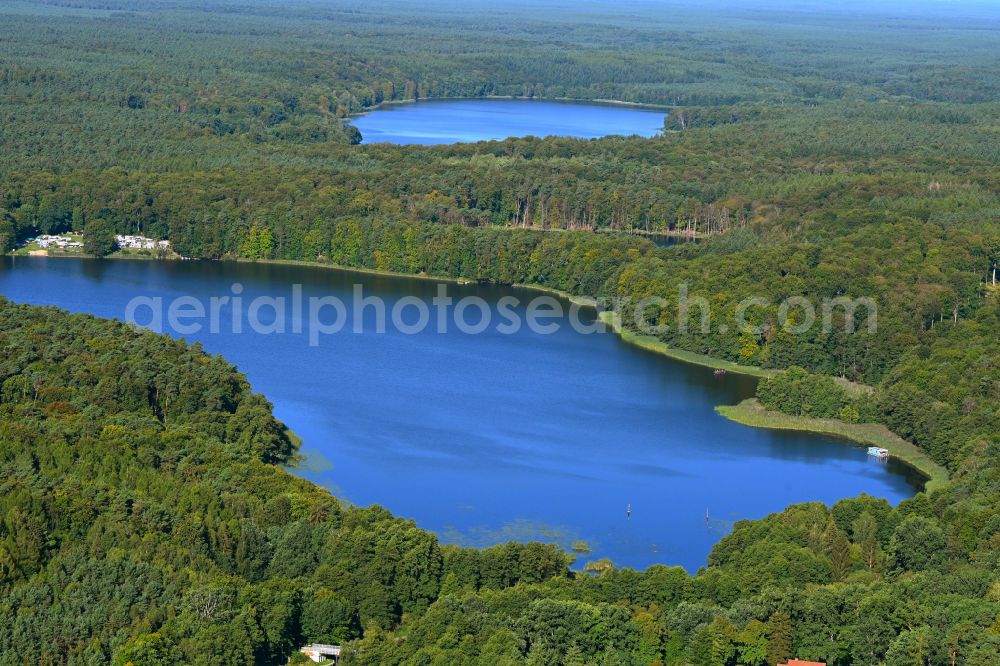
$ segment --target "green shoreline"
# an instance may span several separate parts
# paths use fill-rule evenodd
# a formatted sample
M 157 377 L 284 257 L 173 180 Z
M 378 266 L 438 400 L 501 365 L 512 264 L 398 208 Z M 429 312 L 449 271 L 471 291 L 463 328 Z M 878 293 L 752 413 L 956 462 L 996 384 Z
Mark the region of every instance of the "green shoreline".
M 619 315 L 615 312 L 603 311 L 598 315 L 624 341 L 652 352 L 660 354 L 682 362 L 711 368 L 724 370 L 728 373 L 741 374 L 761 378 L 773 376 L 782 371 L 739 364 L 731 361 L 689 351 L 671 347 L 653 336 L 638 334 L 624 328 L 621 324 Z
M 804 431 L 832 435 L 865 446 L 878 446 L 888 450 L 890 455 L 916 470 L 926 478 L 924 490 L 928 492 L 938 489 L 948 482 L 949 476 L 946 469 L 932 460 L 926 453 L 910 442 L 906 441 L 881 424 L 870 423 L 852 424 L 832 419 L 822 419 L 794 416 L 766 409 L 755 399 L 751 398 L 732 406 L 717 406 L 716 411 L 725 418 L 749 427 L 781 430 Z
M 782 371 L 738 364 L 730 361 L 671 347 L 651 336 L 638 335 L 622 327 L 616 313 L 601 310 L 599 317 L 624 341 L 679 361 L 726 371 L 760 378 L 772 376 Z M 423 273 L 417 274 L 344 266 L 331 263 L 322 263 L 305 260 L 290 260 L 270 259 L 262 260 L 228 259 L 240 263 L 256 263 L 313 267 L 378 276 L 412 278 L 457 284 L 476 285 L 482 283 L 478 279 L 445 277 Z M 531 290 L 555 296 L 578 306 L 596 308 L 598 303 L 595 298 L 575 295 L 558 289 L 534 284 L 522 283 L 513 283 L 512 287 Z
M 924 490 L 930 492 L 942 486 L 950 479 L 947 470 L 936 463 L 915 445 L 903 439 L 881 424 L 851 424 L 831 419 L 819 419 L 793 416 L 765 410 L 752 398 L 735 405 L 720 405 L 715 408 L 720 415 L 744 426 L 778 430 L 791 430 L 830 435 L 864 446 L 879 446 L 888 450 L 890 455 L 912 468 L 925 477 Z M 638 334 L 623 328 L 617 313 L 602 310 L 598 315 L 622 341 L 680 362 L 760 378 L 771 377 L 783 371 L 739 364 L 727 360 L 671 347 L 652 336 Z M 265 260 L 258 262 L 322 267 L 356 273 L 425 279 L 460 284 L 479 284 L 478 280 L 449 278 L 423 274 L 412 274 L 355 268 L 297 260 Z M 510 286 L 536 291 L 557 297 L 582 307 L 597 307 L 597 301 L 590 297 L 579 296 L 553 288 L 530 284 L 516 283 Z M 834 378 L 842 386 L 853 391 L 871 391 L 872 387 Z
M 933 461 L 919 448 L 896 435 L 882 424 L 851 424 L 831 419 L 817 419 L 787 415 L 782 413 L 765 410 L 752 398 L 735 405 L 718 405 L 715 410 L 722 416 L 745 426 L 770 429 L 803 431 L 837 436 L 858 444 L 886 448 L 893 457 L 905 463 L 927 478 L 924 489 L 929 492 L 948 482 L 948 471 Z M 782 371 L 738 364 L 727 360 L 671 347 L 652 336 L 637 334 L 622 327 L 617 313 L 602 310 L 598 315 L 622 341 L 681 362 L 759 378 L 774 376 Z M 237 263 L 252 263 L 299 266 L 379 276 L 411 278 L 464 285 L 480 284 L 479 280 L 351 267 L 305 260 L 268 259 L 264 260 L 224 259 Z M 546 293 L 582 307 L 597 307 L 595 299 L 571 294 L 557 289 L 531 284 L 516 283 L 510 286 Z M 871 390 L 871 387 L 855 384 L 834 378 L 840 384 L 854 390 Z M 107 258 L 148 260 L 153 257 L 110 255 Z M 51 257 L 86 258 L 79 254 L 52 255 Z
M 626 107 L 654 110 L 670 111 L 681 107 L 675 106 L 608 99 L 591 99 L 560 97 L 532 97 L 509 95 L 489 95 L 474 97 L 463 96 L 457 97 L 430 97 L 414 99 L 387 100 L 349 114 L 342 118 L 348 121 L 384 107 L 434 101 L 508 100 L 540 101 L 545 102 L 586 104 Z

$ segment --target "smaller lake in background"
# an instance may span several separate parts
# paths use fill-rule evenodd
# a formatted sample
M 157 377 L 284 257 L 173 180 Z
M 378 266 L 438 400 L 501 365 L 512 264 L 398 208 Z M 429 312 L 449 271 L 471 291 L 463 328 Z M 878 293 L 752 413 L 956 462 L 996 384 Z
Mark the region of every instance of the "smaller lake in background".
M 525 136 L 568 136 L 582 138 L 597 138 L 610 135 L 634 135 L 653 137 L 662 130 L 667 111 L 621 105 L 547 101 L 523 99 L 455 99 L 423 101 L 403 104 L 389 104 L 355 118 L 351 123 L 362 133 L 362 143 L 380 143 L 432 145 L 493 140 Z

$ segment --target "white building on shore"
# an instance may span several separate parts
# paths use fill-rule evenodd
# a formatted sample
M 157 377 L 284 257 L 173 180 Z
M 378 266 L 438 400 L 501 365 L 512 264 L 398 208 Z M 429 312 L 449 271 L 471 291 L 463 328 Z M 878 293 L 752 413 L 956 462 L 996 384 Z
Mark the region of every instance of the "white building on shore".
M 336 664 L 339 660 L 341 652 L 341 646 L 337 645 L 317 644 L 313 644 L 308 646 L 302 647 L 299 651 L 307 656 L 314 662 L 319 663 L 325 660 L 329 660 Z
M 75 248 L 82 247 L 82 243 L 75 241 L 71 238 L 66 236 L 44 234 L 33 239 L 29 239 L 28 242 L 35 242 L 41 249 L 47 249 L 51 247 L 60 248 Z
M 169 248 L 169 241 L 163 240 L 158 241 L 144 236 L 128 235 L 115 235 L 116 242 L 120 248 L 143 249 L 150 250 L 161 249 L 165 250 Z

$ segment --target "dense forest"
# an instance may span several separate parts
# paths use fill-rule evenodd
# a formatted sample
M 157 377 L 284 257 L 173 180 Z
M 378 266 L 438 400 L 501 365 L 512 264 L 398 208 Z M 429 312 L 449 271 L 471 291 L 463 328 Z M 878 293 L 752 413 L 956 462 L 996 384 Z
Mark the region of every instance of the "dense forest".
M 567 574 L 568 558 L 552 546 L 513 544 L 470 554 L 440 548 L 433 536 L 379 509 L 344 509 L 326 492 L 276 466 L 293 460 L 296 448 L 264 398 L 251 392 L 245 378 L 224 360 L 165 337 L 135 331 L 123 324 L 1 301 L 0 336 L 4 350 L 0 396 L 0 462 L 4 471 L 0 504 L 0 664 L 103 663 L 114 654 L 116 663 L 281 663 L 305 640 L 346 641 L 359 636 L 363 626 L 395 627 L 404 613 L 422 613 L 439 595 L 444 576 L 490 590 Z
M 795 655 L 826 659 L 833 663 L 943 663 L 955 656 L 964 664 L 989 666 L 1000 649 L 1000 585 L 996 580 L 999 526 L 997 444 L 980 441 L 946 491 L 905 501 L 897 508 L 871 497 L 795 506 L 761 521 L 743 521 L 714 548 L 706 568 L 692 578 L 680 568 L 656 566 L 644 572 L 606 568 L 585 575 L 569 570 L 571 559 L 552 545 L 514 543 L 478 550 L 439 545 L 434 536 L 377 508 L 344 508 L 326 492 L 280 468 L 295 457 L 294 445 L 266 402 L 231 365 L 192 346 L 115 322 L 0 301 L 0 342 L 5 350 L 0 382 L 0 664 L 200 664 L 283 663 L 305 640 L 347 644 L 344 663 L 619 664 L 680 663 L 760 665 Z
M 960 13 L 927 1 L 889 10 L 854 0 L 844 9 L 807 10 L 766 6 L 766 2 L 648 3 L 632 0 L 610 6 L 594 1 L 497 6 L 482 0 L 462 3 L 389 0 L 363 9 L 342 0 L 278 3 L 256 0 L 212 4 L 191 0 L 20 0 L 5 4 L 0 31 L 0 139 L 3 165 L 29 170 L 88 166 L 157 169 L 243 167 L 261 162 L 334 167 L 339 158 L 302 149 L 357 139 L 340 121 L 348 115 L 380 102 L 432 97 L 508 96 L 613 100 L 701 108 L 674 115 L 678 126 L 710 125 L 824 102 L 993 104 L 1000 95 L 1000 70 L 990 23 L 997 20 L 995 7 L 971 4 Z M 963 113 L 941 112 L 961 123 Z
M 343 642 L 346 663 L 771 665 L 792 655 L 844 666 L 994 665 L 1000 654 L 1000 412 L 1000 80 L 995 7 L 848 3 L 842 8 L 615 3 L 547 3 L 544 7 L 441 3 L 248 2 L 45 0 L 4 3 L 0 14 L 0 250 L 40 233 L 82 232 L 89 252 L 105 254 L 114 231 L 168 239 L 180 255 L 200 259 L 298 260 L 341 266 L 537 285 L 620 304 L 657 296 L 661 306 L 619 312 L 626 328 L 657 326 L 657 338 L 676 348 L 784 371 L 760 383 L 758 400 L 767 408 L 797 415 L 883 423 L 949 469 L 950 483 L 894 507 L 870 496 L 794 507 L 759 521 L 739 522 L 694 577 L 665 565 L 638 572 L 603 563 L 582 574 L 552 545 L 509 544 L 479 551 L 439 545 L 435 537 L 377 508 L 351 509 L 281 468 L 295 460 L 295 443 L 235 368 L 186 344 L 91 318 L 0 302 L 0 664 L 283 664 L 303 641 Z M 664 133 L 659 137 L 535 138 L 434 147 L 360 145 L 349 115 L 388 100 L 497 96 L 622 100 L 664 106 Z M 870 298 L 878 305 L 877 327 L 869 329 L 866 312 L 835 311 L 833 329 L 793 332 L 781 326 L 781 299 Z M 732 321 L 740 300 L 766 299 L 748 313 L 753 326 L 701 333 L 698 320 Z M 682 290 L 706 305 L 692 310 L 687 331 L 673 323 Z M 662 248 L 646 237 L 653 233 L 693 234 L 700 240 Z M 872 388 L 850 391 L 833 376 Z

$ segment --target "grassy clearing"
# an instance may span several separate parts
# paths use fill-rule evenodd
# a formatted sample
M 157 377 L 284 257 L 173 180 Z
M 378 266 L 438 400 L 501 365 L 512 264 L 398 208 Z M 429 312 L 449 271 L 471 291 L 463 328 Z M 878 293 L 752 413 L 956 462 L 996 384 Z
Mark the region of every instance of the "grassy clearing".
M 790 415 L 765 409 L 754 399 L 749 399 L 733 406 L 719 406 L 715 410 L 723 416 L 740 424 L 752 427 L 813 432 L 841 437 L 866 446 L 877 446 L 887 449 L 892 456 L 914 467 L 927 477 L 925 490 L 931 491 L 944 485 L 948 480 L 948 473 L 946 469 L 932 460 L 929 456 L 915 445 L 903 439 L 881 424 L 851 424 L 832 419 L 817 419 Z
M 42 248 L 37 241 L 32 241 L 9 253 L 15 256 L 27 256 L 44 252 L 46 256 L 84 256 L 82 248 L 60 248 L 56 247 Z M 82 243 L 82 234 L 74 233 L 61 233 L 57 235 L 67 237 L 74 242 Z

